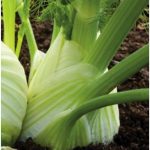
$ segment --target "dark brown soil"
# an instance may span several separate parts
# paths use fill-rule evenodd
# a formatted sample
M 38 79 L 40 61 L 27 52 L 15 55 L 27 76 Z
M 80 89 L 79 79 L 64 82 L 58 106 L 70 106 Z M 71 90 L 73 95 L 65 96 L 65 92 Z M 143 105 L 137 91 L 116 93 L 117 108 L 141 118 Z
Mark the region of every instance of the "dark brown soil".
M 149 148 L 149 127 L 148 129 L 149 121 L 149 107 L 148 102 L 143 102 L 145 103 L 136 103 L 119 105 L 120 111 L 120 116 L 121 124 L 119 132 L 114 138 L 114 140 L 111 144 L 107 145 L 100 144 L 98 145 L 92 145 L 92 144 L 86 147 L 80 148 L 76 148 L 73 150 L 148 150 Z M 129 35 L 124 41 L 120 49 L 116 55 L 115 56 L 109 67 L 111 68 L 112 66 L 116 64 L 131 53 L 132 53 L 137 49 L 141 47 L 146 43 L 148 43 L 148 34 L 143 29 L 136 27 L 129 33 Z M 52 29 L 52 28 L 51 24 L 47 22 L 43 23 L 38 23 L 32 22 L 35 35 L 39 50 L 41 50 L 45 52 L 48 48 L 50 43 L 50 37 Z M 145 67 L 140 71 L 132 77 L 120 85 L 118 87 L 118 91 L 122 91 L 130 89 L 139 88 L 143 88 L 148 87 L 148 67 Z M 26 142 L 22 142 L 18 141 L 15 145 L 15 147 L 19 150 L 48 150 L 48 148 L 43 148 L 39 145 L 35 144 L 32 140 L 33 139 L 29 139 L 28 138 Z M 28 77 L 30 65 L 29 56 L 27 48 L 26 41 L 24 41 L 22 48 L 22 50 L 20 60 L 24 67 L 26 71 L 26 74 Z
M 16 142 L 14 148 L 17 148 L 17 150 L 49 150 L 49 148 L 43 147 L 35 143 L 34 142 L 32 139 L 33 138 L 29 138 L 24 142 L 20 141 Z

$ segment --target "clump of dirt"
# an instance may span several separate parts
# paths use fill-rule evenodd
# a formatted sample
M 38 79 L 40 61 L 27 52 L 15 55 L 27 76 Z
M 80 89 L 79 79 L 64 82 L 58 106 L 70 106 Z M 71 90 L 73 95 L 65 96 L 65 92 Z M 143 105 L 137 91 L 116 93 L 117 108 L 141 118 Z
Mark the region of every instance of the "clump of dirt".
M 49 148 L 45 147 L 43 147 L 33 142 L 32 138 L 28 138 L 25 142 L 20 141 L 16 142 L 14 147 L 18 149 L 16 150 L 49 150 Z

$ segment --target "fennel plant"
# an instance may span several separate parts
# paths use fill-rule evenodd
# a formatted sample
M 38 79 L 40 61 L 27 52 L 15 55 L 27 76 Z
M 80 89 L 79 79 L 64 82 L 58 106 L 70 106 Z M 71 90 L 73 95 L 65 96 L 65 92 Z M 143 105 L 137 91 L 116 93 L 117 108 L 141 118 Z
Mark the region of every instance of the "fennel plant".
M 38 50 L 32 29 L 29 17 L 30 4 L 30 0 L 11 0 L 2 0 L 4 28 L 4 40 L 1 44 L 2 54 L 2 108 L 2 145 L 7 146 L 11 146 L 18 139 L 25 140 L 30 136 L 38 143 L 44 146 L 52 147 L 55 150 L 69 150 L 77 146 L 85 146 L 91 143 L 103 143 L 107 144 L 113 140 L 113 136 L 118 133 L 120 123 L 119 116 L 118 104 L 127 102 L 148 100 L 148 89 L 141 89 L 122 92 L 117 93 L 116 86 L 121 83 L 138 71 L 148 63 L 148 45 L 144 46 L 126 58 L 109 70 L 107 68 L 121 43 L 133 25 L 147 3 L 147 0 L 126 0 L 122 1 L 102 31 L 99 27 L 99 17 L 103 11 L 102 4 L 107 0 L 52 0 L 44 10 L 40 18 L 44 19 L 49 17 L 54 19 L 54 26 L 52 38 L 52 43 L 46 54 Z M 24 35 L 26 37 L 30 52 L 31 66 L 29 80 L 27 83 L 24 71 L 18 59 Z M 15 16 L 17 12 L 20 16 L 21 22 L 17 40 L 17 44 L 15 47 Z

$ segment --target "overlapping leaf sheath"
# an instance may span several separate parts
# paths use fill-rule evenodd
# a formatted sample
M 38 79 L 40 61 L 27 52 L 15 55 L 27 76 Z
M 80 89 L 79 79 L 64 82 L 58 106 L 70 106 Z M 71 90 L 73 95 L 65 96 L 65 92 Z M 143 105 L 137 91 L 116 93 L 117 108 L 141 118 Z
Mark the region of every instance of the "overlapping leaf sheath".
M 94 135 L 93 128 L 98 129 L 91 124 L 85 115 L 75 123 L 73 122 L 69 122 L 70 112 L 77 107 L 95 96 L 91 92 L 91 86 L 94 86 L 92 81 L 95 80 L 98 71 L 93 65 L 83 62 L 86 53 L 77 43 L 73 41 L 69 41 L 65 40 L 61 31 L 58 36 L 47 53 L 44 59 L 41 63 L 31 80 L 30 83 L 28 96 L 29 100 L 26 117 L 24 122 L 22 135 L 22 139 L 25 139 L 31 136 L 36 142 L 41 144 L 41 145 L 53 147 L 53 149 L 60 150 L 65 149 L 65 150 L 73 148 L 76 146 L 85 146 L 91 143 L 93 140 Z M 101 111 L 101 116 L 99 124 L 102 128 L 99 128 L 99 134 L 103 139 L 98 138 L 97 142 L 108 142 L 111 140 L 118 130 L 119 122 L 118 114 L 118 110 L 115 106 L 111 106 Z M 109 122 L 108 128 L 110 132 L 103 131 Z M 110 128 L 110 124 L 112 125 Z
M 1 130 L 2 140 L 2 145 L 11 145 L 15 142 L 19 135 L 22 127 L 23 120 L 25 115 L 27 103 L 27 84 L 25 74 L 23 68 L 15 55 L 12 50 L 8 48 L 5 44 L 1 42 L 1 48 L 2 52 L 1 61 L 1 88 L 2 95 L 1 106 L 2 111 L 1 112 L 1 120 L 2 126 Z

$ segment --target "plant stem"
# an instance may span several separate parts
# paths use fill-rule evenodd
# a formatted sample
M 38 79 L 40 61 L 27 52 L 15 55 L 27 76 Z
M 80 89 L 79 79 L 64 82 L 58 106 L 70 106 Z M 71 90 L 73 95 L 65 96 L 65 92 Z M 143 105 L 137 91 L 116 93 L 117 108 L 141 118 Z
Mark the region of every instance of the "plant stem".
M 127 103 L 137 101 L 145 101 L 149 99 L 149 90 L 147 89 L 139 89 L 137 90 L 133 90 L 122 92 L 106 95 L 92 99 L 88 102 L 80 106 L 71 112 L 69 120 L 70 123 L 73 124 L 82 116 L 90 112 L 98 109 L 104 107 L 111 105 L 118 104 Z
M 21 48 L 24 35 L 25 34 L 24 30 L 24 26 L 22 23 L 21 25 L 18 32 L 18 36 L 17 39 L 18 37 L 17 41 L 16 52 L 15 52 L 17 57 L 19 58 Z
M 60 27 L 57 26 L 55 19 L 54 20 L 53 30 L 51 43 L 53 43 L 53 42 L 56 38 L 60 30 Z
M 92 50 L 89 55 L 85 58 L 85 62 L 88 62 L 93 64 L 97 67 L 98 67 L 100 72 L 103 73 L 106 69 L 108 65 L 112 59 L 119 47 L 121 43 L 135 22 L 142 10 L 146 5 L 147 4 L 147 0 L 124 0 L 117 9 L 111 18 L 96 42 Z
M 112 91 L 116 86 L 124 81 L 131 76 L 137 72 L 143 67 L 147 64 L 148 64 L 149 56 L 149 46 L 147 43 L 147 45 L 143 47 L 123 60 L 122 61 L 107 72 L 102 75 L 99 75 L 92 84 L 94 85 L 90 85 L 91 89 L 90 90 L 89 95 L 94 95 L 94 96 L 106 94 Z
M 91 1 L 92 0 L 81 1 L 80 7 L 77 8 L 77 11 L 74 22 L 72 34 L 72 38 L 71 39 L 75 41 L 81 45 L 82 47 L 88 51 L 90 50 L 93 45 L 93 44 L 96 39 L 98 28 L 98 19 L 96 18 L 98 14 L 99 10 L 99 0 L 95 0 Z
M 28 44 L 30 52 L 31 61 L 32 63 L 35 53 L 38 49 L 35 38 L 33 32 L 31 24 L 28 18 L 25 23 L 24 21 L 25 25 L 25 32 Z
M 38 49 L 35 38 L 33 32 L 31 24 L 29 19 L 25 14 L 24 9 L 24 5 L 22 2 L 21 5 L 18 10 L 19 15 L 23 24 L 24 24 L 25 33 L 29 48 L 30 54 L 31 63 L 32 63 L 36 50 L 38 50 Z
M 3 12 L 4 28 L 4 43 L 10 48 L 14 51 L 15 51 L 15 14 L 16 4 L 16 0 L 3 0 L 2 3 L 3 8 Z

